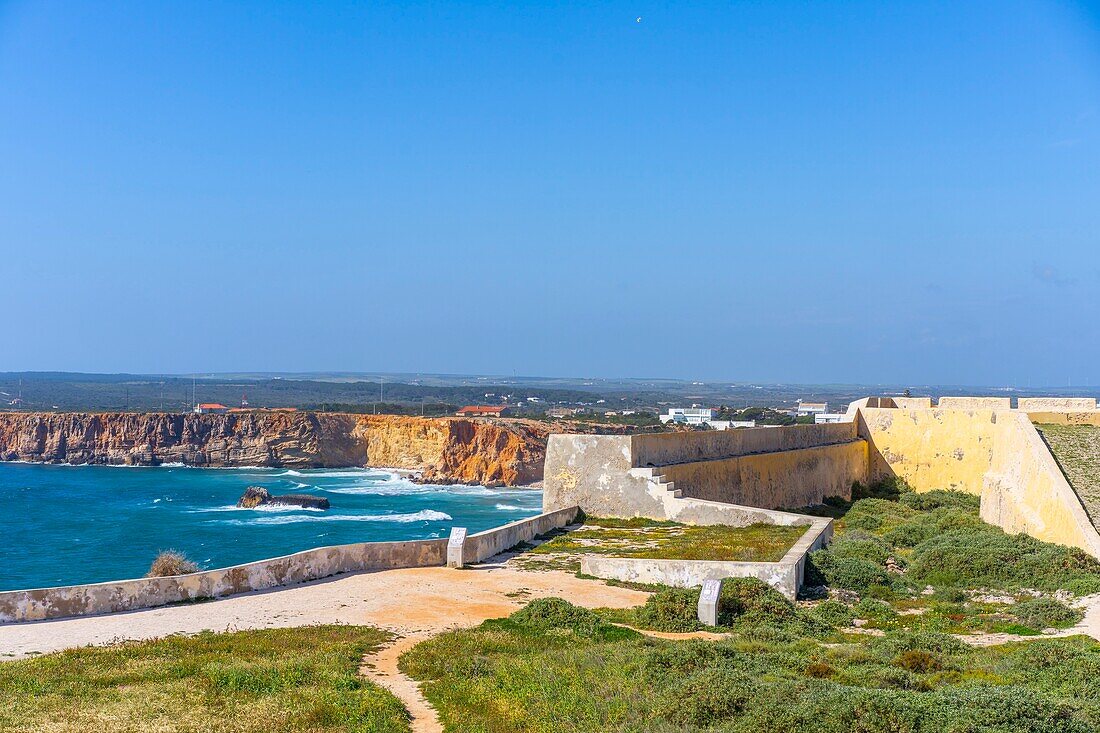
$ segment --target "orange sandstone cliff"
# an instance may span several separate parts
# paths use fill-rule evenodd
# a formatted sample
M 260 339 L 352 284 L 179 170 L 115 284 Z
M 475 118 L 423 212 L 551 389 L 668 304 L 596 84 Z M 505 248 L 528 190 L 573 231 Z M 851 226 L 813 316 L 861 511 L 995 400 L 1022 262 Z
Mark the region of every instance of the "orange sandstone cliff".
M 0 460 L 132 465 L 153 465 L 175 462 L 199 466 L 340 467 L 353 466 L 393 467 L 418 471 L 427 482 L 521 485 L 541 480 L 547 433 L 545 426 L 524 421 L 490 421 L 455 418 L 422 418 L 383 415 L 371 416 L 330 413 L 256 411 L 221 415 L 142 413 L 0 413 Z

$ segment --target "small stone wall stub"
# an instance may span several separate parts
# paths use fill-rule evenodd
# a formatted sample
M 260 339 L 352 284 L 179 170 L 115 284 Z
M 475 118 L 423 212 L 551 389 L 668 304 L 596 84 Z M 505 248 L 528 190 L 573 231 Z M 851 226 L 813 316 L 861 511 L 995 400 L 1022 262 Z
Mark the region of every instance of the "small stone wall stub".
M 452 527 L 448 540 L 447 549 L 447 567 L 454 568 L 461 568 L 465 565 L 463 560 L 467 530 L 465 527 Z
M 697 611 L 698 620 L 705 625 L 713 627 L 718 625 L 717 615 L 719 598 L 722 585 L 722 579 L 716 580 L 705 580 L 702 585 Z

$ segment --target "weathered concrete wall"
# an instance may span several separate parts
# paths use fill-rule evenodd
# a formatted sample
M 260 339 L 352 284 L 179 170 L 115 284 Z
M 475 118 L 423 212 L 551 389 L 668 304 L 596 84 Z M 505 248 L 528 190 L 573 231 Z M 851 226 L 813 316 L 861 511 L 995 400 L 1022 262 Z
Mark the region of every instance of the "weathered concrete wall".
M 1100 410 L 1082 412 L 1046 412 L 1028 411 L 1027 414 L 1032 423 L 1039 424 L 1072 425 L 1087 425 L 1100 426 Z
M 743 526 L 760 521 L 789 524 L 781 513 L 770 513 L 768 508 L 806 506 L 830 495 L 850 496 L 851 481 L 866 480 L 867 446 L 863 440 L 818 448 L 747 456 L 723 461 L 707 461 L 648 469 L 632 467 L 631 440 L 647 436 L 551 435 L 548 442 L 543 493 L 543 511 L 577 506 L 595 516 L 642 517 L 673 520 L 687 523 Z M 667 489 L 669 479 L 690 501 Z
M 0 592 L 0 622 L 25 621 L 132 610 L 206 598 L 213 598 L 309 581 L 347 572 L 444 565 L 447 539 L 421 541 L 361 543 L 319 548 L 256 562 L 186 575 L 158 578 L 149 578 L 30 590 Z
M 318 548 L 280 557 L 219 569 L 172 577 L 136 579 L 101 583 L 28 590 L 0 592 L 0 623 L 26 621 L 133 610 L 193 600 L 218 597 L 300 583 L 344 573 L 446 565 L 447 539 L 413 541 L 360 543 Z M 469 536 L 464 547 L 465 562 L 479 562 L 521 542 L 571 522 L 579 512 L 576 506 L 525 519 Z
M 733 458 L 668 465 L 659 468 L 659 473 L 686 497 L 771 509 L 785 507 L 800 507 L 819 504 L 828 496 L 850 498 L 853 481 L 866 482 L 868 477 L 868 446 L 865 440 L 816 447 L 748 455 Z
M 805 560 L 808 553 L 821 547 L 831 538 L 833 531 L 832 519 L 815 518 L 805 534 L 788 551 L 779 562 L 749 562 L 621 558 L 598 555 L 584 555 L 581 561 L 581 572 L 598 577 L 629 582 L 661 584 L 685 588 L 698 587 L 706 580 L 718 580 L 734 577 L 755 577 L 774 587 L 793 601 L 803 580 Z
M 549 511 L 576 506 L 588 513 L 600 516 L 636 516 L 664 518 L 660 494 L 649 494 L 647 480 L 631 474 L 631 436 L 607 436 L 551 434 L 548 439 L 543 485 L 543 511 Z
M 852 482 L 867 480 L 867 447 L 854 423 L 847 423 L 740 430 L 636 435 L 630 436 L 550 435 L 544 474 L 544 510 L 578 505 L 594 515 L 670 518 L 670 514 L 686 511 L 658 484 L 671 481 L 684 496 L 716 502 L 762 508 L 804 506 L 821 502 L 827 495 L 849 497 Z M 656 466 L 649 476 L 639 475 L 639 468 Z
M 991 465 L 995 429 L 1000 412 L 991 410 L 950 410 L 934 409 L 914 410 L 866 408 L 860 410 L 859 430 L 869 443 L 869 480 L 874 481 L 897 475 L 903 477 L 915 490 L 950 489 L 981 495 L 985 475 Z
M 1083 507 L 1025 413 L 988 409 L 966 410 L 908 410 L 865 408 L 860 410 L 859 429 L 871 446 L 869 476 L 873 480 L 899 475 L 915 490 L 953 489 L 981 496 L 981 518 L 1010 532 L 1023 532 L 1043 540 L 1079 547 L 1100 558 L 1100 539 L 1085 513 Z
M 978 397 L 944 396 L 939 398 L 937 406 L 942 409 L 967 410 L 987 409 L 1000 410 L 1011 410 L 1011 401 L 1009 397 Z
M 464 564 L 481 562 L 521 543 L 529 541 L 536 536 L 567 525 L 574 521 L 580 512 L 578 506 L 571 506 L 514 522 L 479 533 L 467 536 L 462 555 Z
M 1097 402 L 1095 398 L 1068 398 L 1050 397 L 1030 398 L 1020 397 L 1017 402 L 1018 410 L 1025 412 L 1086 412 L 1097 411 Z
M 853 441 L 859 439 L 854 423 L 819 424 L 730 430 L 643 434 L 631 436 L 632 466 L 641 467 L 714 460 L 761 453 L 794 450 Z

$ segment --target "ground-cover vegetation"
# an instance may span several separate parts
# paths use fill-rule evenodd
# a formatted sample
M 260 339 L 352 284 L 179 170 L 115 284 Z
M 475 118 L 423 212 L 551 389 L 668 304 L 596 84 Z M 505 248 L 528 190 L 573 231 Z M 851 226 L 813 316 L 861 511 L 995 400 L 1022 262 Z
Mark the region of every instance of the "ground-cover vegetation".
M 584 554 L 597 554 L 621 557 L 699 560 L 761 561 L 777 562 L 806 530 L 806 526 L 788 527 L 760 524 L 743 527 L 717 526 L 696 526 L 638 518 L 622 519 L 587 517 L 582 527 L 571 531 L 554 533 L 549 540 L 529 549 L 528 556 L 574 556 Z
M 810 598 L 792 604 L 771 588 L 753 579 L 726 579 L 719 605 L 719 639 L 666 640 L 648 637 L 645 632 L 697 632 L 698 589 L 658 588 L 643 606 L 628 610 L 572 611 L 564 601 L 535 602 L 513 617 L 442 635 L 419 645 L 402 658 L 403 669 L 419 680 L 451 730 L 474 731 L 804 731 L 1003 733 L 1100 731 L 1100 644 L 1088 637 L 1040 638 L 1043 629 L 1069 627 L 1081 618 L 1072 596 L 1100 591 L 1100 563 L 1074 549 L 1007 534 L 980 521 L 977 498 L 945 490 L 916 495 L 899 482 L 858 488 L 853 502 L 835 502 L 821 511 L 837 518 L 836 538 L 828 549 L 814 553 L 808 569 L 810 583 L 821 583 Z M 1039 638 L 990 646 L 963 643 L 974 632 L 1007 632 Z
M 357 675 L 361 658 L 390 637 L 386 632 L 368 627 L 344 626 L 311 627 L 169 637 L 154 641 L 73 650 L 0 664 L 0 731 L 120 731 L 127 732 L 176 731 L 245 733 L 275 731 L 364 731 L 395 733 L 409 730 L 407 714 L 398 699 Z
M 503 733 L 566 731 L 804 731 L 883 733 L 953 732 L 958 733 L 1082 733 L 1100 728 L 1100 644 L 1081 638 L 1026 642 L 977 649 L 944 634 L 900 632 L 831 644 L 792 632 L 790 621 L 803 615 L 781 597 L 786 609 L 773 608 L 771 600 L 739 614 L 727 608 L 728 639 L 669 641 L 649 638 L 558 600 L 535 601 L 511 618 L 489 621 L 475 629 L 451 632 L 422 643 L 401 658 L 402 669 L 423 682 L 426 696 L 439 710 L 448 730 Z
M 835 502 L 829 510 L 836 518 L 836 537 L 827 549 L 813 553 L 808 567 L 808 584 L 819 583 L 836 591 L 848 591 L 862 599 L 853 610 L 873 628 L 907 628 L 956 633 L 983 631 L 1035 634 L 1045 628 L 1070 626 L 1080 619 L 1080 611 L 1051 596 L 1085 595 L 1100 592 L 1100 562 L 1078 549 L 1039 541 L 1025 534 L 1011 535 L 979 520 L 978 497 L 951 491 L 912 492 L 901 482 L 889 482 L 870 487 L 856 487 L 854 503 Z

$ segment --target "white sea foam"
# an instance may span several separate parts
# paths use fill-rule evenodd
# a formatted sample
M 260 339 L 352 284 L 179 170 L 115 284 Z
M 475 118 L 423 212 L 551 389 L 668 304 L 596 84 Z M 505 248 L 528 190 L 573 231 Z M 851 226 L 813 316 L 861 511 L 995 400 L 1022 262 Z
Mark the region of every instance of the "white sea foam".
M 495 509 L 501 511 L 536 511 L 536 508 L 511 505 L 499 503 L 495 505 Z
M 221 523 L 240 526 L 249 525 L 279 525 L 300 522 L 346 521 L 410 523 L 424 521 L 449 521 L 453 518 L 445 513 L 433 510 L 424 510 L 413 513 L 370 515 L 327 515 L 323 516 L 299 515 L 287 515 L 239 520 L 235 519 L 227 520 L 217 520 Z
M 240 507 L 235 505 L 229 505 L 213 507 L 206 507 L 189 510 L 189 513 L 202 513 L 234 511 L 257 512 L 295 512 L 299 511 L 318 512 L 323 512 L 324 510 L 319 508 L 288 505 L 280 505 L 268 504 L 249 508 Z
M 292 468 L 275 475 L 281 476 L 285 476 L 313 478 L 361 478 L 372 474 L 371 469 L 331 470 L 315 470 L 299 471 Z M 390 475 L 383 472 L 373 472 L 375 475 L 384 476 Z

